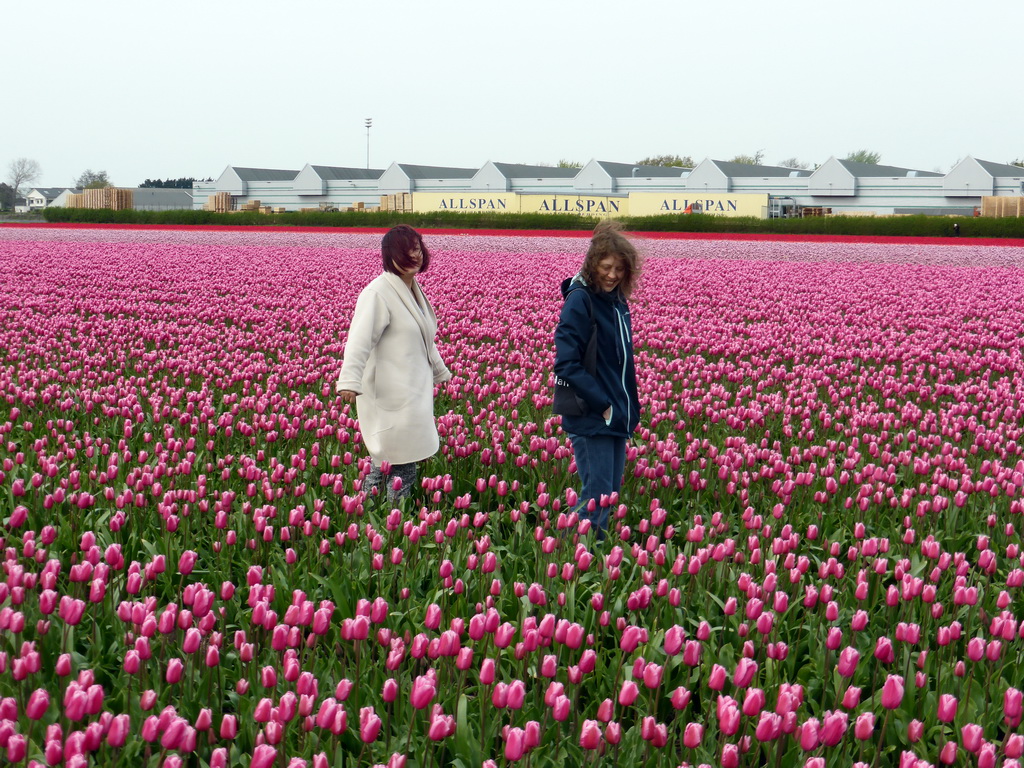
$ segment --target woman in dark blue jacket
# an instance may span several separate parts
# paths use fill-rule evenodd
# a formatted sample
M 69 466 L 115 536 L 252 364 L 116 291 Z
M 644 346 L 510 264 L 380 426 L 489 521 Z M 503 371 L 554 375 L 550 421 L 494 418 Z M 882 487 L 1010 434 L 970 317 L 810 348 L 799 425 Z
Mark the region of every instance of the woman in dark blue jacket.
M 555 375 L 568 383 L 585 405 L 583 414 L 578 416 L 562 415 L 562 426 L 571 438 L 577 469 L 582 485 L 578 510 L 582 518 L 590 520 L 599 540 L 603 539 L 609 523 L 609 507 L 600 500 L 620 491 L 624 471 L 626 444 L 639 422 L 639 407 L 628 302 L 639 276 L 639 257 L 633 244 L 623 235 L 617 222 L 605 221 L 596 228 L 580 273 L 562 283 L 564 303 L 555 335 L 556 350 Z M 594 325 L 596 329 L 596 366 L 592 374 L 585 366 L 586 350 Z

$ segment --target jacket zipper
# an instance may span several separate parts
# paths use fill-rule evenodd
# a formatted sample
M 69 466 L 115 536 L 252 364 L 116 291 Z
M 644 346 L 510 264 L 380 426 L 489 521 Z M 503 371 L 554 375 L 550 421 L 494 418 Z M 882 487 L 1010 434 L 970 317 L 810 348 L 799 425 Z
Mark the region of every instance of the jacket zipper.
M 627 415 L 626 424 L 627 429 L 631 419 L 631 404 L 628 390 L 626 386 L 627 360 L 628 352 L 627 341 L 629 337 L 620 309 L 617 305 L 615 308 L 619 329 L 621 349 L 622 368 L 620 381 L 625 397 L 627 405 Z

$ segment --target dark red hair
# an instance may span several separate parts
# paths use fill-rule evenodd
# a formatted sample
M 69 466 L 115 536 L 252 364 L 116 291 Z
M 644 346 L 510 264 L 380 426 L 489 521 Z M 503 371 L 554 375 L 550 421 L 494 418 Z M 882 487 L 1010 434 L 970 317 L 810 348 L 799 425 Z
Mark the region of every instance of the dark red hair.
M 409 252 L 418 245 L 422 254 L 422 261 L 419 272 L 426 273 L 430 259 L 428 250 L 420 234 L 410 226 L 404 224 L 395 226 L 384 235 L 381 246 L 382 250 L 382 263 L 385 270 L 394 274 L 400 275 L 407 269 L 413 265 L 409 257 Z

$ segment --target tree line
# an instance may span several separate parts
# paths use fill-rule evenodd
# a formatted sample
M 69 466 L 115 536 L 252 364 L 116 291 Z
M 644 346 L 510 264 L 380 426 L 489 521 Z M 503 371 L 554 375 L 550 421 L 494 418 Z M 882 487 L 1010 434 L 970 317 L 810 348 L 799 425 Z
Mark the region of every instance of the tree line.
M 665 154 L 649 156 L 637 161 L 638 165 L 691 168 L 696 165 L 691 155 L 681 156 L 677 154 Z M 857 150 L 847 154 L 843 159 L 849 161 L 870 164 L 878 164 L 882 158 L 880 153 L 867 150 Z M 727 162 L 749 165 L 764 165 L 765 154 L 764 150 L 758 150 L 752 154 L 738 154 L 728 159 Z M 777 162 L 777 166 L 801 170 L 811 169 L 811 164 L 795 157 L 791 157 Z
M 675 153 L 648 156 L 636 161 L 636 165 L 651 166 L 693 168 L 696 164 L 691 155 L 682 156 Z M 861 148 L 850 152 L 841 159 L 846 161 L 877 165 L 881 160 L 881 153 Z M 728 162 L 751 165 L 760 165 L 764 163 L 765 154 L 763 150 L 759 150 L 752 154 L 739 154 L 729 158 Z M 777 161 L 776 166 L 801 170 L 817 169 L 818 164 L 812 165 L 795 157 Z M 581 168 L 584 163 L 563 159 L 558 161 L 557 167 L 570 168 Z M 1008 162 L 1009 165 L 1024 167 L 1024 158 L 1019 158 Z
M 28 193 L 31 187 L 37 183 L 42 173 L 42 167 L 36 159 L 21 157 L 10 161 L 7 167 L 6 181 L 0 183 L 0 210 L 14 209 L 17 198 Z M 113 184 L 106 170 L 97 170 L 87 169 L 74 179 L 72 186 L 79 189 L 91 189 L 111 187 Z M 176 188 L 191 189 L 197 180 L 192 176 L 170 179 L 147 179 L 139 186 L 145 188 Z M 213 179 L 206 178 L 207 183 Z

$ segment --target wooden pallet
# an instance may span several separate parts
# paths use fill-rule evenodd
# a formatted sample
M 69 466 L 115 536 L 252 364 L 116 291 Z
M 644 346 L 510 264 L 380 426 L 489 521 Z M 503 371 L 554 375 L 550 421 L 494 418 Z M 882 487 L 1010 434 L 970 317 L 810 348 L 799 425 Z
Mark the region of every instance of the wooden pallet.
M 1024 216 L 1024 197 L 1020 196 L 984 196 L 982 199 L 981 216 L 995 218 L 1011 217 L 1018 218 Z

